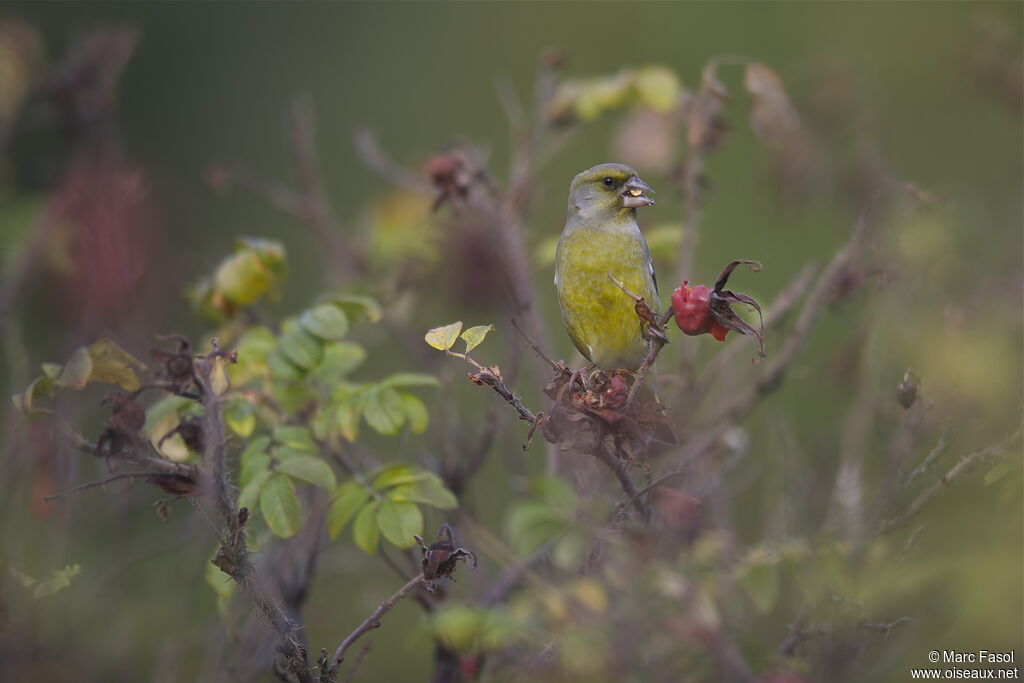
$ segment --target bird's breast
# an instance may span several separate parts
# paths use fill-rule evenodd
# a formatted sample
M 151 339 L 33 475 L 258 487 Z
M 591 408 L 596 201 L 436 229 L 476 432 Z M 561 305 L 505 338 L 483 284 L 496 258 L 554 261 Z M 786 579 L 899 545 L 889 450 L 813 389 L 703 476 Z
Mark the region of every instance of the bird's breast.
M 556 283 L 563 320 L 571 338 L 582 354 L 603 368 L 636 366 L 644 356 L 647 348 L 633 302 L 608 276 L 614 277 L 632 292 L 644 297 L 653 310 L 657 310 L 659 306 L 650 273 L 647 252 L 640 232 L 626 231 L 617 232 L 579 229 L 565 232 L 560 240 L 556 260 Z

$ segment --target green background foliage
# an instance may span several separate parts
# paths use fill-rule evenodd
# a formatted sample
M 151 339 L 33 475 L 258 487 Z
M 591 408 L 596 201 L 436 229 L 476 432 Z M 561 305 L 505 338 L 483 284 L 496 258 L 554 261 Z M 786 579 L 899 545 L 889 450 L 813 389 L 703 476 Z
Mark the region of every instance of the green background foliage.
M 277 537 L 295 535 L 304 517 L 296 491 L 315 484 L 331 493 L 327 545 L 304 617 L 311 644 L 334 645 L 399 585 L 372 552 L 410 546 L 412 533 L 430 537 L 456 501 L 431 470 L 454 445 L 441 434 L 476 435 L 495 396 L 465 380 L 465 365 L 423 344 L 423 332 L 451 320 L 497 323 L 472 357 L 497 360 L 518 339 L 508 323 L 504 286 L 476 271 L 442 212 L 432 217 L 427 202 L 398 193 L 358 160 L 352 134 L 369 125 L 393 156 L 416 171 L 445 144 L 462 137 L 489 150 L 489 167 L 504 181 L 511 144 L 496 82 L 527 95 L 540 54 L 554 45 L 569 53 L 568 77 L 606 78 L 625 68 L 666 67 L 693 90 L 709 57 L 740 54 L 768 64 L 780 75 L 820 153 L 822 177 L 793 191 L 784 186 L 770 149 L 750 129 L 741 67 L 723 66 L 718 74 L 733 95 L 726 112 L 733 134 L 706 162 L 707 191 L 691 282 L 707 283 L 732 258 L 756 258 L 765 271 L 737 276 L 736 287 L 768 303 L 806 261 L 824 262 L 843 241 L 862 206 L 850 203 L 858 168 L 876 166 L 949 200 L 931 211 L 892 216 L 874 248 L 893 268 L 826 313 L 783 386 L 744 421 L 745 458 L 724 476 L 742 555 L 730 569 L 743 626 L 738 639 L 760 673 L 778 666 L 774 653 L 806 594 L 834 590 L 879 622 L 909 615 L 914 620 L 872 646 L 861 680 L 899 680 L 932 649 L 1020 649 L 1023 562 L 1020 445 L 1007 461 L 976 473 L 932 503 L 913 555 L 897 559 L 911 529 L 884 537 L 857 555 L 841 538 L 808 540 L 825 514 L 845 442 L 857 434 L 857 407 L 877 412 L 879 429 L 860 437 L 866 453 L 884 453 L 902 424 L 894 389 L 909 366 L 921 376 L 932 420 L 913 457 L 918 463 L 946 429 L 947 453 L 928 474 L 936 477 L 961 455 L 1012 433 L 1021 409 L 1022 145 L 1020 93 L 992 81 L 985 60 L 1020 66 L 1022 10 L 1010 3 L 636 3 L 507 3 L 183 4 L 13 3 L 2 11 L 38 27 L 55 62 L 78 29 L 99 23 L 137 23 L 143 40 L 120 85 L 116 118 L 125 153 L 148 174 L 158 253 L 136 326 L 116 315 L 98 323 L 77 318 L 62 279 L 89 264 L 70 262 L 59 240 L 6 321 L 0 387 L 22 394 L 47 360 L 67 363 L 45 367 L 33 390 L 51 392 L 80 365 L 90 342 L 109 336 L 143 359 L 153 332 L 182 332 L 203 340 L 258 289 L 262 321 L 238 335 L 239 363 L 228 370 L 233 386 L 262 387 L 289 411 L 316 396 L 325 416 L 307 428 L 274 423 L 243 395 L 225 406 L 242 497 Z M 122 483 L 40 507 L 39 470 L 51 472 L 58 491 L 104 476 L 100 463 L 25 448 L 32 433 L 11 426 L 5 438 L 0 560 L 4 591 L 33 624 L 25 639 L 58 648 L 84 679 L 128 680 L 131 672 L 173 671 L 178 681 L 209 674 L 210 653 L 228 643 L 220 619 L 231 583 L 209 564 L 213 530 L 182 501 L 163 523 L 149 510 L 161 491 Z M 365 680 L 421 680 L 431 668 L 432 632 L 456 651 L 491 651 L 511 642 L 544 648 L 544 636 L 566 625 L 560 663 L 577 680 L 596 680 L 611 636 L 593 624 L 621 609 L 649 618 L 690 578 L 713 594 L 723 540 L 709 532 L 674 567 L 616 565 L 620 583 L 575 577 L 555 589 L 533 590 L 498 610 L 463 604 L 425 619 L 409 601 L 390 614 L 361 672 Z M 572 573 L 595 534 L 578 516 L 604 513 L 622 497 L 616 488 L 600 489 L 611 500 L 581 498 L 563 481 L 544 478 L 543 443 L 522 454 L 525 426 L 510 418 L 461 502 L 520 558 L 551 541 L 554 565 Z M 285 123 L 289 103 L 303 92 L 313 96 L 324 181 L 347 233 L 367 247 L 367 276 L 344 286 L 322 269 L 318 245 L 304 225 L 239 188 L 217 193 L 207 180 L 210 164 L 238 161 L 272 179 L 291 177 Z M 576 171 L 614 158 L 626 108 L 595 116 L 533 180 L 539 199 L 524 221 L 533 275 L 558 358 L 573 358 L 559 321 L 547 253 L 564 220 L 566 190 Z M 62 137 L 44 128 L 19 131 L 0 167 L 0 255 L 5 275 L 54 186 L 66 151 Z M 659 194 L 640 218 L 655 255 L 665 302 L 673 287 L 681 203 L 664 167 L 641 172 Z M 331 469 L 316 453 L 315 441 L 330 438 L 382 454 L 362 484 Z M 731 335 L 726 345 L 673 334 L 662 373 L 670 377 L 681 345 L 698 345 L 697 364 L 707 364 L 731 344 L 747 345 L 733 372 L 742 377 L 754 346 Z M 186 404 L 171 400 L 149 407 L 145 432 L 157 441 L 188 416 Z M 480 571 L 459 572 L 454 597 L 488 586 L 503 562 L 478 548 Z M 108 414 L 91 385 L 73 407 L 76 422 L 94 438 Z M 881 509 L 886 469 L 881 455 L 864 460 L 871 510 Z M 545 404 L 529 370 L 515 389 L 536 410 Z M 188 450 L 171 438 L 160 447 L 169 458 Z M 259 235 L 257 256 L 238 240 Z M 705 662 L 695 653 L 691 670 L 698 681 Z M 644 72 L 656 92 L 662 71 Z

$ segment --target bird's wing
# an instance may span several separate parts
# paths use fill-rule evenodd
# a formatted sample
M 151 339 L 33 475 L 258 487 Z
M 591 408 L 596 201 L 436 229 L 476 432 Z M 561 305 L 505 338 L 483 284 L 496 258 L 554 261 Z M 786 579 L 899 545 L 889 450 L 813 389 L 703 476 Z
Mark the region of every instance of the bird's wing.
M 660 297 L 657 280 L 652 257 L 649 247 L 645 239 L 642 240 L 647 267 L 653 284 L 654 292 L 656 297 Z M 660 309 L 660 301 L 656 300 L 655 303 Z

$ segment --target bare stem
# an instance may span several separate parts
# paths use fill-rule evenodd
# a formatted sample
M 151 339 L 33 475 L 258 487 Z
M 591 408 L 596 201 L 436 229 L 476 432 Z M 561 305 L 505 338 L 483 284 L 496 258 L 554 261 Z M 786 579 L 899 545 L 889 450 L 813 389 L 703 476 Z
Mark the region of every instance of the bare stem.
M 966 474 L 976 465 L 983 461 L 997 456 L 1010 444 L 1021 436 L 1022 430 L 1019 426 L 1013 434 L 997 443 L 973 452 L 964 456 L 948 471 L 930 487 L 919 495 L 901 514 L 882 522 L 879 533 L 886 534 L 902 526 L 914 517 L 927 505 L 946 490 L 952 483 Z
M 752 390 L 737 395 L 708 420 L 708 424 L 718 424 L 735 420 L 749 412 L 763 396 L 776 390 L 781 384 L 790 366 L 802 349 L 814 327 L 819 316 L 829 302 L 833 292 L 850 267 L 860 256 L 868 226 L 868 206 L 860 216 L 846 245 L 838 251 L 818 279 L 808 296 L 792 329 L 779 350 L 766 365 L 760 376 L 754 381 Z
M 338 669 L 344 658 L 346 652 L 357 640 L 368 632 L 380 626 L 380 618 L 389 611 L 401 600 L 406 597 L 423 583 L 424 576 L 421 572 L 391 596 L 383 601 L 365 620 L 340 643 L 333 656 L 331 667 L 324 679 L 325 683 L 332 683 L 337 680 Z
M 166 473 L 161 472 L 137 472 L 133 473 L 121 473 L 100 481 L 92 482 L 81 485 L 67 491 L 60 493 L 43 497 L 44 502 L 48 502 L 68 496 L 89 489 L 105 486 L 116 481 L 126 479 L 141 479 L 153 477 L 158 477 Z

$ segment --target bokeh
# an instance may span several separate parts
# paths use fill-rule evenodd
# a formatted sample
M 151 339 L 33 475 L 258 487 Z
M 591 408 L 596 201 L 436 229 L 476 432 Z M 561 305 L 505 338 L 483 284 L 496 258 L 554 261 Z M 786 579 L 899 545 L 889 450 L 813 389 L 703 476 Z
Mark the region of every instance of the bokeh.
M 437 673 L 436 638 L 462 657 L 458 680 L 710 680 L 724 657 L 742 656 L 755 680 L 903 681 L 935 649 L 1024 651 L 1021 445 L 1024 182 L 1024 13 L 1019 3 L 52 3 L 10 3 L 0 11 L 0 380 L 6 396 L 25 392 L 44 362 L 65 362 L 77 348 L 106 337 L 143 359 L 159 334 L 178 333 L 204 343 L 231 325 L 205 316 L 200 283 L 247 237 L 274 240 L 287 249 L 287 277 L 246 314 L 272 321 L 299 314 L 327 290 L 371 295 L 382 305 L 383 320 L 350 331 L 370 355 L 353 377 L 365 381 L 408 370 L 439 376 L 441 388 L 419 393 L 430 413 L 426 432 L 383 436 L 363 425 L 367 463 L 408 462 L 436 471 L 473 445 L 500 414 L 480 471 L 456 494 L 484 535 L 526 558 L 533 550 L 508 518 L 524 501 L 581 500 L 613 510 L 623 497 L 613 477 L 578 454 L 562 454 L 563 493 L 538 493 L 536 478 L 551 469 L 543 437 L 524 450 L 527 429 L 492 391 L 465 380 L 466 365 L 423 344 L 426 329 L 459 320 L 496 326 L 474 357 L 503 366 L 526 405 L 544 411 L 548 368 L 529 351 L 511 323 L 508 238 L 496 224 L 459 213 L 457 200 L 434 207 L 437 155 L 468 154 L 498 188 L 524 188 L 516 225 L 550 356 L 581 365 L 559 320 L 551 265 L 570 181 L 578 171 L 608 160 L 630 163 L 657 192 L 657 204 L 639 214 L 660 278 L 662 307 L 683 278 L 708 285 L 732 259 L 757 259 L 762 272 L 736 271 L 729 285 L 768 305 L 795 280 L 798 303 L 862 220 L 870 226 L 857 262 L 830 291 L 779 387 L 772 386 L 717 436 L 725 444 L 671 489 L 704 502 L 701 521 L 665 525 L 602 576 L 568 569 L 559 557 L 542 591 L 530 583 L 501 616 L 511 635 L 484 646 L 454 642 L 467 627 L 456 612 L 447 626 L 405 601 L 365 640 L 373 643 L 354 680 L 427 680 Z M 228 652 L 248 637 L 205 579 L 218 534 L 204 512 L 181 499 L 163 520 L 152 506 L 166 494 L 144 483 L 122 481 L 44 503 L 42 498 L 109 475 L 105 463 L 71 448 L 52 421 L 27 418 L 8 403 L 4 416 L 0 534 L 0 665 L 21 680 L 219 680 Z M 686 439 L 752 386 L 784 349 L 802 310 L 796 303 L 783 324 L 768 330 L 765 361 L 750 338 L 683 337 L 675 328 L 659 362 L 658 390 Z M 403 581 L 344 532 L 323 546 L 301 613 L 312 656 L 334 646 Z M 726 94 L 698 170 L 679 93 L 707 93 L 709 63 Z M 95 441 L 111 411 L 98 387 L 56 400 L 59 414 Z M 457 606 L 483 594 L 514 561 L 475 547 L 481 565 L 446 589 Z M 549 71 L 566 120 L 534 121 L 538 67 Z M 285 190 L 314 183 L 329 203 L 329 221 L 308 218 L 323 206 L 295 206 Z M 650 99 L 615 94 L 614 81 L 641 73 L 655 79 Z M 638 483 L 675 469 L 672 451 L 631 466 Z M 704 586 L 706 603 L 665 615 L 658 603 Z M 520 179 L 523 137 L 539 125 L 551 128 Z M 735 652 L 703 645 L 725 623 Z M 715 379 L 697 402 L 684 374 Z M 302 131 L 311 134 L 314 181 L 301 150 Z M 662 112 L 655 105 L 665 71 L 672 99 Z M 431 509 L 426 534 L 449 517 Z M 842 674 L 822 678 L 831 661 L 843 662 Z M 453 521 L 462 544 L 477 536 Z M 60 586 L 33 592 L 48 576 Z M 686 264 L 679 243 L 693 237 Z M 900 518 L 924 494 L 927 505 Z M 587 604 L 581 614 L 558 600 Z

